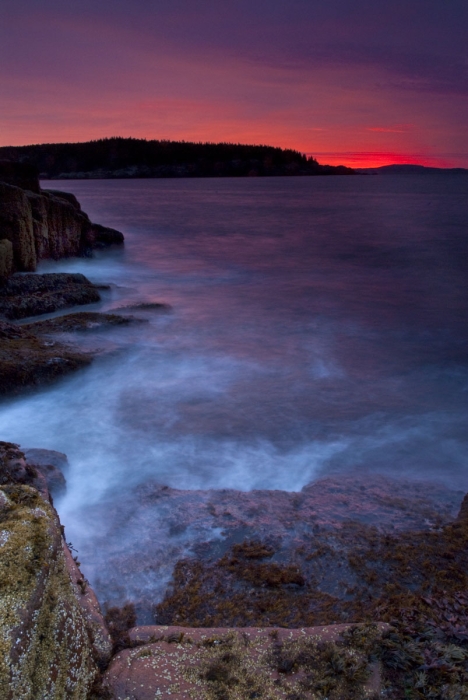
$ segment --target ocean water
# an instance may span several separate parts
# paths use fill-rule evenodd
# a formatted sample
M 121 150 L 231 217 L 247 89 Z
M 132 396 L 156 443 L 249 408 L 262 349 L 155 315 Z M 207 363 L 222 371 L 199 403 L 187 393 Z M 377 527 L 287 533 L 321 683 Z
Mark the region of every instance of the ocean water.
M 39 271 L 80 271 L 95 282 L 112 284 L 95 309 L 107 311 L 142 302 L 165 302 L 172 308 L 166 312 L 148 309 L 135 312 L 146 323 L 84 335 L 79 343 L 107 350 L 88 368 L 34 394 L 5 401 L 0 405 L 1 438 L 29 447 L 43 447 L 66 452 L 70 462 L 67 496 L 57 506 L 74 542 L 93 540 L 93 525 L 83 524 L 83 507 L 106 501 L 150 479 L 179 489 L 214 488 L 300 490 L 304 485 L 327 474 L 353 471 L 438 480 L 452 488 L 468 489 L 468 177 L 435 175 L 308 178 L 86 181 L 42 183 L 46 186 L 73 192 L 94 221 L 121 229 L 127 238 L 124 250 L 99 253 L 94 258 L 42 263 Z

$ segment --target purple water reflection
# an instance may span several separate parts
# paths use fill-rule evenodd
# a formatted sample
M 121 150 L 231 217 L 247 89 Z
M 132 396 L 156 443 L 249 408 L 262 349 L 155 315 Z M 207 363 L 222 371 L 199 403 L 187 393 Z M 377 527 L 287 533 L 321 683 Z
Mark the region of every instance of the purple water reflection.
M 118 592 L 106 589 L 116 551 L 144 563 L 155 524 L 166 517 L 156 509 L 143 528 L 139 520 L 119 522 L 122 501 L 128 513 L 139 513 L 138 491 L 155 482 L 180 489 L 280 489 L 293 492 L 322 475 L 360 470 L 364 474 L 436 479 L 455 489 L 468 489 L 468 323 L 468 178 L 420 177 L 290 178 L 223 180 L 73 181 L 53 184 L 76 194 L 93 219 L 125 231 L 126 249 L 86 259 L 43 264 L 42 270 L 80 270 L 94 281 L 113 283 L 99 308 L 106 311 L 150 300 L 171 303 L 172 312 L 136 311 L 148 323 L 84 336 L 79 343 L 111 350 L 88 369 L 34 395 L 2 403 L 0 427 L 5 440 L 64 451 L 70 459 L 67 496 L 58 505 L 68 536 L 79 550 L 85 573 L 97 587 L 103 600 L 163 591 L 177 558 L 210 537 L 223 538 L 219 529 L 187 529 L 182 549 L 169 540 L 157 541 L 168 554 L 163 574 L 157 561 Z

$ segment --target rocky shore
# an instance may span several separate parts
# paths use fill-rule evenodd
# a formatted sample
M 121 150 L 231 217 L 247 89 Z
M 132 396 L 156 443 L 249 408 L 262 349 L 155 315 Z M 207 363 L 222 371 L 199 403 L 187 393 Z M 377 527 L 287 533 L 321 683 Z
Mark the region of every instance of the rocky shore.
M 36 169 L 23 164 L 0 161 L 0 275 L 5 278 L 15 271 L 34 271 L 39 261 L 47 258 L 56 259 L 64 257 L 80 255 L 89 255 L 93 248 L 123 243 L 123 235 L 118 231 L 92 223 L 81 207 L 74 195 L 54 190 L 41 190 Z
M 101 533 L 98 549 L 81 549 L 92 586 L 83 574 L 53 504 L 66 490 L 67 457 L 60 453 L 0 441 L 0 700 L 153 700 L 157 698 L 232 700 L 255 698 L 291 700 L 350 700 L 366 698 L 455 700 L 468 697 L 468 496 L 436 484 L 392 479 L 364 474 L 340 475 L 312 483 L 297 493 L 277 491 L 185 491 L 150 482 L 111 495 L 107 501 L 89 507 L 85 518 Z M 38 260 L 69 255 L 89 255 L 93 248 L 123 242 L 122 234 L 91 223 L 72 194 L 41 190 L 35 172 L 27 167 L 0 163 L 0 396 L 26 391 L 90 364 L 93 355 L 67 343 L 70 335 L 142 321 L 128 314 L 139 307 L 122 309 L 125 315 L 75 310 L 76 306 L 99 302 L 101 290 L 81 275 L 34 274 Z M 69 308 L 70 314 L 40 318 Z
M 49 258 L 55 259 L 79 255 L 91 255 L 92 249 L 123 244 L 123 235 L 116 230 L 92 223 L 74 196 L 68 193 L 41 189 L 37 173 L 31 166 L 0 161 L 0 396 L 16 393 L 53 380 L 87 365 L 91 362 L 91 355 L 47 335 L 52 329 L 56 331 L 70 326 L 70 321 L 58 319 L 48 325 L 30 323 L 26 326 L 14 325 L 15 321 L 101 301 L 100 289 L 80 274 L 35 274 L 36 265 L 41 260 Z M 85 326 L 91 320 L 77 320 L 75 315 L 75 325 Z M 111 322 L 104 318 L 100 323 Z
M 238 630 L 222 628 L 193 629 L 165 626 L 131 627 L 135 620 L 131 605 L 108 609 L 104 619 L 95 595 L 67 544 L 51 497 L 64 490 L 65 482 L 61 470 L 67 466 L 66 456 L 52 451 L 32 449 L 23 451 L 13 444 L 0 441 L 0 579 L 3 585 L 0 600 L 0 636 L 2 647 L 0 662 L 1 698 L 133 699 L 146 700 L 156 697 L 178 698 L 261 697 L 277 698 L 310 697 L 316 688 L 326 687 L 333 691 L 331 698 L 375 697 L 381 686 L 380 663 L 371 656 L 388 631 L 389 625 L 342 625 L 294 630 L 244 627 Z M 329 677 L 334 666 L 340 670 L 334 679 Z
M 56 454 L 28 460 L 15 444 L 1 442 L 0 447 L 0 580 L 2 585 L 0 600 L 0 698 L 87 698 L 100 668 L 105 667 L 111 657 L 112 644 L 95 596 L 87 586 L 63 539 L 62 529 L 48 489 L 56 489 L 61 480 L 57 475 L 57 467 L 46 463 L 57 458 Z
M 46 450 L 24 449 L 6 442 L 0 443 L 0 637 L 1 643 L 0 698 L 57 698 L 137 700 L 164 698 L 208 700 L 253 698 L 353 700 L 359 698 L 463 698 L 467 685 L 468 598 L 467 591 L 468 497 L 464 498 L 456 516 L 452 514 L 461 496 L 435 489 L 410 493 L 388 497 L 389 482 L 378 479 L 360 501 L 361 483 L 329 479 L 312 485 L 299 494 L 273 493 L 268 501 L 266 492 L 245 494 L 231 491 L 189 493 L 151 487 L 142 494 L 142 509 L 156 498 L 165 498 L 165 516 L 171 529 L 202 519 L 201 508 L 208 510 L 208 517 L 225 517 L 228 506 L 233 516 L 233 531 L 225 530 L 223 542 L 206 534 L 192 557 L 176 564 L 172 585 L 162 603 L 153 605 L 154 625 L 138 626 L 134 603 L 106 607 L 103 616 L 94 592 L 68 545 L 51 498 L 65 489 L 66 455 Z M 120 578 L 131 578 L 135 560 L 129 552 L 120 559 Z M 313 524 L 311 537 L 298 541 L 298 532 L 307 528 L 306 511 L 295 519 L 292 511 L 306 508 Z M 282 503 L 286 510 L 276 512 L 282 537 L 271 526 L 272 513 L 262 513 L 269 502 L 272 510 Z M 158 546 L 147 552 L 141 565 L 159 569 Z M 354 585 L 338 592 L 335 584 L 351 578 Z M 382 522 L 376 525 L 378 503 L 382 506 Z M 248 532 L 239 527 L 248 516 Z M 341 513 L 345 492 L 350 501 Z M 107 556 L 103 538 L 102 550 L 96 556 Z M 350 511 L 361 521 L 349 520 Z M 334 595 L 325 591 L 335 585 Z

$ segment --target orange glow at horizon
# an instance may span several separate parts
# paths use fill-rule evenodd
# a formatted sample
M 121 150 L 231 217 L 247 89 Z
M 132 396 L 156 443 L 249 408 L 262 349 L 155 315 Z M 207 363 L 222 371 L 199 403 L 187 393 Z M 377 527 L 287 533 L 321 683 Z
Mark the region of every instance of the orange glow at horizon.
M 344 10 L 336 14 L 335 3 L 270 3 L 240 0 L 236 3 L 181 2 L 112 2 L 60 3 L 56 0 L 3 0 L 9 8 L 0 21 L 0 146 L 86 141 L 115 136 L 165 140 L 261 144 L 289 148 L 311 155 L 323 164 L 369 167 L 403 163 L 442 167 L 468 167 L 468 100 L 466 88 L 466 39 L 463 24 L 464 12 L 414 15 L 409 25 L 394 4 L 378 0 L 364 9 L 348 0 L 335 0 Z
M 405 154 L 389 152 L 353 152 L 335 153 L 318 152 L 306 154 L 312 156 L 318 160 L 321 164 L 338 165 L 344 165 L 351 168 L 374 168 L 396 164 L 409 164 L 429 167 L 446 168 L 459 167 L 454 160 L 443 157 L 430 157 L 420 154 Z
M 161 135 L 148 134 L 139 130 L 115 129 L 103 134 L 103 130 L 86 129 L 79 133 L 74 129 L 55 129 L 55 138 L 51 138 L 51 134 L 47 132 L 42 135 L 40 131 L 33 135 L 31 139 L 0 144 L 11 146 L 22 146 L 45 143 L 60 143 L 66 142 L 79 143 L 113 137 L 136 138 L 151 140 L 185 141 L 219 143 L 223 142 L 253 145 L 264 145 L 297 151 L 315 159 L 322 165 L 344 166 L 352 168 L 374 168 L 396 164 L 410 164 L 431 167 L 445 168 L 466 167 L 453 157 L 429 156 L 419 153 L 405 153 L 389 151 L 332 151 L 310 150 L 310 144 L 306 149 L 295 139 L 276 138 L 273 134 L 269 137 L 256 130 L 245 131 L 243 135 L 241 130 L 228 130 L 231 137 L 226 133 L 220 124 L 214 124 L 211 129 L 202 129 L 185 133 L 179 130 L 172 136 L 165 131 Z M 232 137 L 233 131 L 236 137 Z
M 162 140 L 259 144 L 292 149 L 313 157 L 321 164 L 342 165 L 353 168 L 377 167 L 394 164 L 413 164 L 440 168 L 467 167 L 467 154 L 424 152 L 427 139 L 421 136 L 421 130 L 410 124 L 399 124 L 380 126 L 349 124 L 344 120 L 322 127 L 323 121 L 305 126 L 296 108 L 281 111 L 273 124 L 263 113 L 246 115 L 243 109 L 233 102 L 219 102 L 210 97 L 206 100 L 164 97 L 119 104 L 113 96 L 102 104 L 91 104 L 83 99 L 80 105 L 69 103 L 57 113 L 50 112 L 45 103 L 33 114 L 29 113 L 5 121 L 0 138 L 0 146 L 17 146 L 45 143 L 82 142 L 115 136 Z M 339 114 L 339 101 L 335 101 L 334 113 Z

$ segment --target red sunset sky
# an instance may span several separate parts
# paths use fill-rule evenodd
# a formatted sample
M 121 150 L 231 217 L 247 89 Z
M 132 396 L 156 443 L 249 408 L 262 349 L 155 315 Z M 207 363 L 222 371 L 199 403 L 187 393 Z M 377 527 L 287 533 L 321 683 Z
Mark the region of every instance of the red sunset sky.
M 468 8 L 467 0 L 394 0 L 229 0 L 2 0 L 0 10 L 0 145 L 20 145 L 45 142 L 81 141 L 115 135 L 163 139 L 262 143 L 298 149 L 325 163 L 364 166 L 408 162 L 447 167 L 468 167 Z

